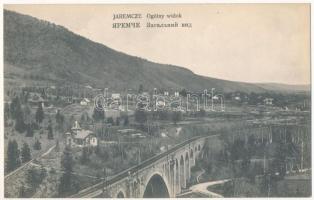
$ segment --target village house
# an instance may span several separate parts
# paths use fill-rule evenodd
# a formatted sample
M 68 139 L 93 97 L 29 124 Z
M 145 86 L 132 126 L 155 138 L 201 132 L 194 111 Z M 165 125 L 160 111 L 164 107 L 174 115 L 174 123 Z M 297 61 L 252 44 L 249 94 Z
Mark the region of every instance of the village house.
M 265 105 L 273 105 L 273 98 L 266 98 L 263 100 Z
M 42 98 L 40 94 L 36 93 L 30 93 L 28 100 L 29 104 L 32 106 L 39 106 L 37 105 L 41 104 L 43 108 L 47 105 L 47 101 L 43 98 Z
M 82 129 L 77 121 L 75 121 L 75 123 L 73 127 L 72 126 L 71 131 L 66 133 L 66 145 L 73 147 L 80 147 L 97 146 L 98 141 L 97 138 L 93 132 L 89 130 L 86 130 Z
M 112 99 L 115 100 L 120 100 L 121 97 L 119 93 L 112 93 L 111 96 Z
M 80 103 L 80 105 L 86 106 L 90 104 L 90 100 L 87 98 L 83 98 Z
M 175 91 L 177 92 L 174 92 L 174 96 L 177 97 L 179 97 L 179 92 Z

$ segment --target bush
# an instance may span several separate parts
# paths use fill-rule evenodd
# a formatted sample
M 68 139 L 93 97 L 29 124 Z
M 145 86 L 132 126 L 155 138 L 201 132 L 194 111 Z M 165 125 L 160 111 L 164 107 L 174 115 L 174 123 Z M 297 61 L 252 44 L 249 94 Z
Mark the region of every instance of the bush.
M 37 139 L 35 143 L 34 144 L 33 148 L 36 150 L 41 150 L 41 144 L 39 140 Z

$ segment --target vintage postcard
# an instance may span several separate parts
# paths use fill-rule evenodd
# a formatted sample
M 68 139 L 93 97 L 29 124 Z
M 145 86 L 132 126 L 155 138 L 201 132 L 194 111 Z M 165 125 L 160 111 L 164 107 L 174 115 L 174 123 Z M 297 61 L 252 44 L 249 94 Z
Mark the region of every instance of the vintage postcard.
M 168 198 L 251 197 L 311 197 L 311 127 L 310 4 L 228 4 L 27 4 L 4 4 L 3 9 L 3 138 L 4 198 Z

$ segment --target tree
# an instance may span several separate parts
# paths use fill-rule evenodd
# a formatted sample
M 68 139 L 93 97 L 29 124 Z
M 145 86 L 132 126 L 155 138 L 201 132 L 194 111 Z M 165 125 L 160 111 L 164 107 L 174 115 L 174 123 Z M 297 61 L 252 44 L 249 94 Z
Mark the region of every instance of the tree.
M 114 121 L 112 117 L 108 117 L 110 118 L 107 118 L 107 123 L 109 123 L 113 125 L 114 125 Z
M 125 117 L 124 115 L 124 126 L 128 126 L 129 124 L 129 119 L 127 114 Z
M 57 152 L 61 151 L 60 150 L 59 140 L 57 138 L 56 142 L 55 151 Z
M 33 131 L 31 124 L 28 124 L 27 127 L 26 137 L 33 137 L 34 134 Z
M 24 117 L 23 112 L 21 106 L 21 104 L 19 98 L 16 96 L 12 101 L 12 103 L 10 105 L 10 111 L 12 119 L 15 119 L 15 130 L 21 133 L 25 131 L 25 125 L 23 115 Z
M 36 121 L 36 122 L 40 124 L 40 122 L 41 124 L 44 118 L 44 112 L 42 106 L 42 105 L 40 102 L 35 115 Z
M 35 150 L 41 150 L 41 143 L 37 138 L 36 140 L 33 147 Z
M 29 124 L 30 124 L 32 119 L 31 114 L 31 109 L 29 105 L 28 104 L 24 106 L 23 111 L 23 118 L 24 118 L 26 123 Z
M 234 180 L 226 182 L 225 182 L 222 187 L 222 193 L 224 197 L 232 197 L 234 194 Z
M 5 103 L 4 106 L 4 120 L 6 126 L 7 124 L 7 122 L 10 117 L 10 107 L 8 103 Z
M 95 106 L 93 113 L 93 115 L 92 116 L 95 121 L 103 121 L 105 118 L 104 111 L 100 109 L 97 109 Z
M 120 118 L 118 116 L 116 119 L 116 126 L 119 126 L 120 124 Z
M 101 153 L 101 149 L 99 144 L 98 143 L 95 149 L 94 148 L 94 153 L 99 156 Z
M 20 160 L 19 155 L 20 157 L 20 152 L 18 148 L 18 144 L 17 144 L 16 140 L 11 141 L 11 139 L 8 144 L 7 154 L 6 161 L 6 171 L 8 172 L 12 171 L 18 167 L 20 166 Z
M 139 86 L 138 93 L 141 94 L 144 90 L 143 85 L 141 83 Z
M 242 174 L 243 176 L 247 176 L 249 175 L 249 171 L 251 162 L 250 152 L 248 152 L 248 151 L 245 147 L 244 149 L 245 153 L 244 151 L 242 155 L 241 168 Z
M 168 112 L 169 111 L 163 110 L 158 110 L 157 113 L 159 119 L 162 120 L 168 120 L 170 116 Z
M 172 114 L 172 120 L 174 124 L 178 124 L 176 123 L 182 119 L 182 115 L 180 111 L 174 111 Z
M 136 110 L 134 116 L 135 114 L 135 121 L 141 124 L 144 124 L 147 120 L 147 116 L 145 112 L 145 111 L 138 109 Z
M 206 111 L 205 110 L 201 108 L 198 112 L 200 117 L 205 117 L 206 115 Z
M 267 196 L 269 197 L 273 190 L 275 190 L 277 184 L 277 180 L 273 172 L 271 171 L 269 171 L 262 175 L 261 179 L 260 188 L 261 193 L 265 196 Z
M 26 196 L 26 189 L 24 185 L 22 185 L 21 187 L 20 185 L 19 192 L 19 198 L 25 198 Z
M 82 152 L 80 160 L 82 164 L 84 164 L 88 162 L 89 160 L 89 154 L 87 146 L 86 148 L 85 146 L 82 150 Z
M 51 124 L 49 124 L 47 130 L 48 128 L 48 139 L 51 140 L 54 138 L 53 131 Z
M 23 133 L 25 130 L 26 125 L 25 125 L 23 117 L 23 115 L 18 115 L 17 117 L 16 115 L 15 124 L 15 130 L 19 132 L 19 133 Z
M 41 184 L 43 180 L 46 176 L 47 172 L 46 171 L 43 167 L 39 170 L 33 167 L 27 170 L 26 179 L 27 184 L 31 187 L 32 190 L 34 190 Z
M 23 163 L 27 162 L 31 160 L 31 152 L 29 147 L 27 143 L 24 143 L 21 151 L 21 157 L 22 163 Z
M 47 175 L 47 171 L 43 166 L 42 164 L 40 171 L 40 175 L 41 179 L 44 179 Z
M 61 130 L 63 126 L 64 122 L 64 116 L 61 114 L 59 109 L 58 109 L 55 117 L 58 127 L 59 130 Z
M 248 152 L 249 151 L 251 155 L 254 155 L 256 151 L 258 148 L 256 144 L 256 139 L 254 135 L 252 134 L 250 135 L 249 135 L 247 144 L 248 148 Z
M 61 176 L 58 188 L 59 196 L 66 196 L 71 194 L 79 190 L 79 187 L 72 173 L 73 173 L 73 164 L 74 166 L 71 149 L 68 147 L 66 147 L 64 153 L 63 151 L 63 156 L 61 161 L 61 165 L 63 172 L 62 176 Z
M 20 101 L 18 96 L 16 96 L 12 101 L 10 105 L 10 112 L 12 119 L 15 119 L 16 117 L 17 116 L 21 114 L 22 114 L 21 106 Z
M 187 92 L 186 89 L 182 89 L 179 93 L 181 96 L 186 97 L 187 96 Z
M 67 129 L 71 129 L 76 120 L 73 114 L 72 114 L 69 119 L 67 123 L 66 122 Z
M 272 164 L 275 167 L 273 167 L 279 174 L 280 178 L 283 178 L 285 176 L 286 172 L 286 159 L 288 155 L 288 145 L 283 142 L 284 141 L 279 141 L 275 151 L 274 160 Z

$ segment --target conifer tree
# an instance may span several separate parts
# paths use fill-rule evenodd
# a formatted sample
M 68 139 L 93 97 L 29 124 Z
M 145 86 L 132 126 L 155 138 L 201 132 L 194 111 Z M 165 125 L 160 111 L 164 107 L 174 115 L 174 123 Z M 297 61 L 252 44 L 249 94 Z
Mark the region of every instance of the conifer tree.
M 49 124 L 48 127 L 48 139 L 51 140 L 54 138 L 53 134 L 53 130 L 51 124 Z
M 35 150 L 41 150 L 41 143 L 37 138 L 36 140 L 33 147 Z
M 12 140 L 14 141 L 9 141 L 8 145 L 6 161 L 6 171 L 8 172 L 12 171 L 18 167 L 20 166 L 20 152 L 18 148 L 18 144 L 17 144 L 16 140 Z
M 74 164 L 71 149 L 68 147 L 66 147 L 64 153 L 63 151 L 63 156 L 61 162 L 61 164 L 63 172 L 62 176 L 61 176 L 58 188 L 59 196 L 66 196 L 75 192 L 79 190 L 79 187 L 72 173 L 73 173 L 73 166 Z
M 21 151 L 21 161 L 24 163 L 31 160 L 31 154 L 30 149 L 27 143 L 24 143 Z
M 27 127 L 26 137 L 33 137 L 34 134 L 33 131 L 31 124 L 28 124 Z
M 43 108 L 41 103 L 39 103 L 39 105 L 35 115 L 36 121 L 36 122 L 40 124 L 40 122 L 41 124 L 44 118 L 44 113 Z

